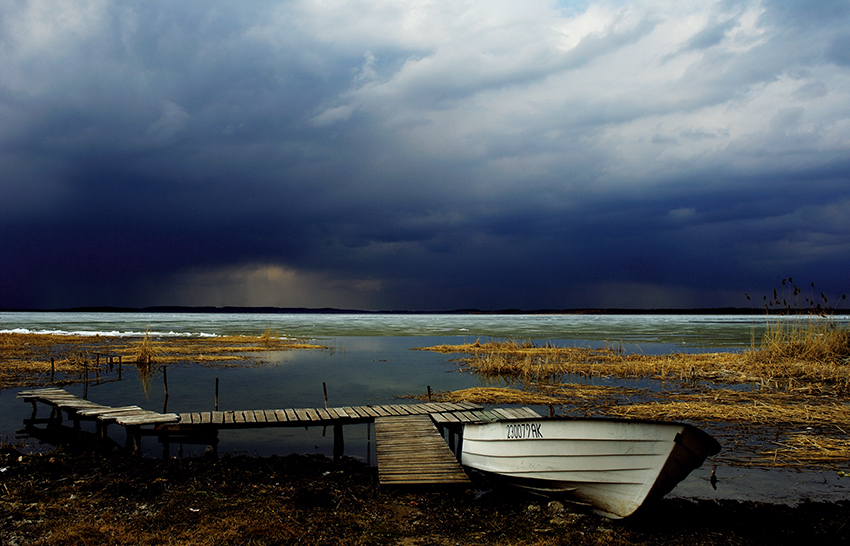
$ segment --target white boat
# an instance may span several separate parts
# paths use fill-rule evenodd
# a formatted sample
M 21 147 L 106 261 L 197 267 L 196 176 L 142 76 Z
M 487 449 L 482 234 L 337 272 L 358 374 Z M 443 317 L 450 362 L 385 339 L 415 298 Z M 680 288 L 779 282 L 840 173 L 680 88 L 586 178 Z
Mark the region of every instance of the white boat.
M 539 492 L 563 494 L 575 501 L 589 505 L 598 513 L 611 518 L 622 518 L 634 513 L 646 500 L 663 496 L 670 491 L 693 470 L 701 466 L 706 458 L 719 452 L 720 444 L 705 432 L 686 424 L 634 420 L 578 418 L 574 419 L 541 418 L 537 419 L 468 424 L 464 425 L 461 449 L 461 462 L 464 466 L 507 480 L 516 485 Z

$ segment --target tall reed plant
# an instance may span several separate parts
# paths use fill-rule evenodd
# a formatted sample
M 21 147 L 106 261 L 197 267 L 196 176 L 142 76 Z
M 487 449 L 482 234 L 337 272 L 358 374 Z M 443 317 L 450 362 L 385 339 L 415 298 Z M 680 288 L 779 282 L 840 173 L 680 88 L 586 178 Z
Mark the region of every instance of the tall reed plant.
M 760 345 L 753 348 L 750 355 L 751 359 L 765 363 L 805 362 L 839 364 L 850 364 L 850 331 L 836 321 L 835 316 L 837 309 L 832 306 L 824 293 L 815 294 L 815 283 L 810 283 L 809 294 L 804 294 L 804 290 L 793 284 L 793 278 L 782 279 L 782 289 L 773 289 L 772 299 L 765 295 L 763 299 L 766 315 L 766 326 Z M 846 295 L 842 294 L 840 300 L 846 300 Z

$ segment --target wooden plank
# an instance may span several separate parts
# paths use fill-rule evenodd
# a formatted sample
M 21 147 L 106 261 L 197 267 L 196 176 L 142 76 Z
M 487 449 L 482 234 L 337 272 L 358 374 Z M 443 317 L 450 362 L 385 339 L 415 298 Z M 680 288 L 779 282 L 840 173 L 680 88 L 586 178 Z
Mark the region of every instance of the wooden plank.
M 263 423 L 267 422 L 267 420 L 265 414 L 263 410 L 255 410 L 253 411 L 255 418 L 255 422 L 259 423 Z
M 286 422 L 288 421 L 285 410 L 281 409 L 275 409 L 274 412 L 278 422 Z
M 106 407 L 86 400 L 79 399 L 77 400 L 72 400 L 60 402 L 56 404 L 59 408 L 72 410 L 75 409 L 82 409 L 91 408 L 93 409 Z
M 487 421 L 496 421 L 500 420 L 500 416 L 495 412 L 491 410 L 481 410 L 474 413 L 479 416 L 482 420 Z
M 224 423 L 227 424 L 234 424 L 235 420 L 235 412 L 233 411 L 225 411 L 224 414 Z
M 394 414 L 380 405 L 375 406 L 368 406 L 372 411 L 377 416 L 385 417 L 394 415 Z
M 435 403 L 426 403 L 422 405 L 426 408 L 426 409 L 428 413 L 438 413 L 444 411 L 442 407 L 439 404 Z
M 137 411 L 142 409 L 138 406 L 124 406 L 120 407 L 114 407 L 94 408 L 81 409 L 78 413 L 82 415 L 91 416 L 98 416 L 106 414 L 126 412 L 129 411 Z
M 511 414 L 507 412 L 505 408 L 494 408 L 493 411 L 500 415 L 503 419 L 508 419 L 508 420 L 512 419 Z
M 379 417 L 375 419 L 375 434 L 379 479 L 380 483 L 397 485 L 406 484 L 468 483 L 468 479 L 454 456 L 439 433 L 428 415 L 411 416 Z
M 370 416 L 363 408 L 359 406 L 353 406 L 350 408 L 346 407 L 345 410 L 352 410 L 348 412 L 350 416 L 353 411 L 357 419 L 362 419 Z
M 297 408 L 294 410 L 296 415 L 297 415 L 298 421 L 304 422 L 308 422 L 311 420 L 310 419 L 306 411 L 306 409 L 301 408 Z
M 293 409 L 286 409 L 285 411 L 287 418 L 288 421 L 299 421 L 298 417 Z
M 308 418 L 312 421 L 319 421 L 320 419 L 319 415 L 315 409 L 308 409 L 304 410 L 306 411 Z
M 264 410 L 265 418 L 266 416 L 266 421 L 269 423 L 276 423 L 278 420 L 274 411 L 275 410 Z
M 320 408 L 316 410 L 316 412 L 320 420 L 325 421 L 331 420 L 332 419 L 328 410 Z
M 403 405 L 397 404 L 389 404 L 384 407 L 386 407 L 397 414 L 399 416 L 404 416 L 409 414 L 404 410 Z
M 234 424 L 244 424 L 245 422 L 245 416 L 243 411 L 235 411 L 233 412 L 234 418 Z
M 386 413 L 386 416 L 396 416 L 400 415 L 400 413 L 390 405 L 381 405 L 376 407 L 381 409 L 381 411 Z
M 436 416 L 440 417 L 442 423 L 456 423 L 461 422 L 455 414 L 451 412 L 436 414 L 432 414 L 432 420 Z
M 256 421 L 256 417 L 253 411 L 252 410 L 242 411 L 244 418 L 244 422 L 247 423 L 255 423 Z
M 18 398 L 30 398 L 37 397 L 45 395 L 54 394 L 70 394 L 65 389 L 57 388 L 45 388 L 43 389 L 34 389 L 22 391 L 19 391 L 16 396 Z
M 210 424 L 211 422 L 211 412 L 202 412 L 201 415 L 201 424 Z
M 150 424 L 177 422 L 177 414 L 160 414 L 152 411 L 153 415 L 140 415 L 124 417 L 120 417 L 116 421 L 119 425 L 128 426 L 134 426 Z
M 359 417 L 363 418 L 367 418 L 371 417 L 371 416 L 365 407 L 361 406 L 356 406 L 352 408 L 354 409 L 354 410 L 358 415 Z
M 531 408 L 528 407 L 524 407 L 519 410 L 523 413 L 525 418 L 539 418 L 542 416 L 541 415 Z
M 223 422 L 223 412 L 219 411 L 213 411 L 211 416 L 211 420 L 213 424 L 222 424 Z
M 510 408 L 500 408 L 499 414 L 500 413 L 506 417 L 506 419 L 515 420 L 519 419 L 520 418 L 517 414 L 515 410 L 516 409 Z

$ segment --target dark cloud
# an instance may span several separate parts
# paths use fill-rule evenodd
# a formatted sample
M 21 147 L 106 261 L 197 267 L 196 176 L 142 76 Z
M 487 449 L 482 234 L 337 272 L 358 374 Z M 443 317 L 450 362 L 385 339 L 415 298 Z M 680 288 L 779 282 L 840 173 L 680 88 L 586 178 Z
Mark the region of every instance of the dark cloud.
M 826 291 L 845 292 L 850 259 L 848 122 L 847 3 L 586 3 L 564 5 L 556 12 L 547 2 L 418 3 L 389 5 L 352 1 L 330 5 L 318 2 L 187 3 L 82 2 L 59 6 L 42 2 L 17 2 L 0 8 L 0 277 L 0 307 L 53 307 L 87 305 L 277 305 L 423 309 L 743 305 L 742 292 L 766 291 L 788 274 L 821 283 Z

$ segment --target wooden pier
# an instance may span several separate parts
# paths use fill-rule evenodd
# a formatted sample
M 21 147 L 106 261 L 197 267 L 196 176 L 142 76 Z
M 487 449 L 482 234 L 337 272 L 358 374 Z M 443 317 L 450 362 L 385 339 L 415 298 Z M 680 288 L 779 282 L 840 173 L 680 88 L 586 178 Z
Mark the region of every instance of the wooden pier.
M 468 479 L 461 466 L 430 418 L 426 414 L 395 417 L 380 417 L 375 420 L 377 463 L 380 484 L 406 485 L 442 483 L 468 483 Z
M 334 427 L 334 459 L 341 457 L 344 449 L 343 425 L 374 423 L 380 484 L 396 484 L 464 483 L 467 479 L 453 452 L 459 451 L 463 423 L 473 422 L 524 419 L 539 417 L 531 408 L 501 408 L 485 410 L 479 405 L 467 402 L 369 405 L 331 408 L 305 408 L 173 413 L 159 413 L 132 406 L 110 407 L 80 398 L 60 388 L 47 388 L 19 392 L 17 397 L 32 404 L 33 410 L 31 418 L 24 421 L 27 426 L 39 424 L 54 426 L 62 424 L 64 411 L 75 429 L 79 429 L 81 420 L 94 422 L 98 437 L 105 438 L 108 425 L 116 424 L 125 428 L 127 436 L 126 448 L 137 453 L 141 450 L 141 435 L 156 436 L 163 447 L 163 456 L 168 457 L 170 443 L 206 444 L 216 451 L 219 430 L 266 427 Z M 45 418 L 36 417 L 39 402 L 51 408 L 50 416 Z

